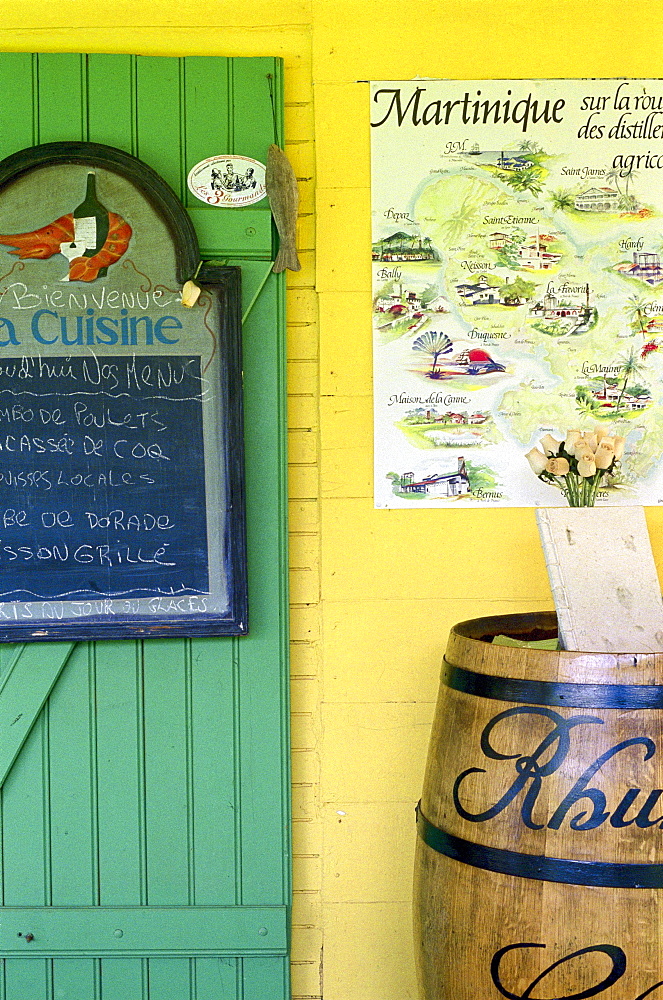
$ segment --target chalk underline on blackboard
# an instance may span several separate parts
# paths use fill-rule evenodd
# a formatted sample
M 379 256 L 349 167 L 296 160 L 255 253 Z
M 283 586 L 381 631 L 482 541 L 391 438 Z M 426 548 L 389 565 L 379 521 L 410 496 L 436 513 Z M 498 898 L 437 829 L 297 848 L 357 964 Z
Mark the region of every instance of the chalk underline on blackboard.
M 127 392 L 113 393 L 106 390 L 89 391 L 81 390 L 74 390 L 66 392 L 66 398 L 77 396 L 91 396 L 96 397 L 105 396 L 111 399 L 120 399 L 127 398 L 134 402 L 138 403 L 150 400 L 164 400 L 172 403 L 185 402 L 206 402 L 214 398 L 207 390 L 200 394 L 186 397 L 184 396 L 178 397 L 158 395 L 150 396 L 134 396 Z M 14 396 L 28 396 L 36 398 L 63 397 L 63 392 L 48 392 L 42 393 L 25 390 L 16 391 L 11 389 L 0 389 L 0 395 L 7 394 Z
M 74 600 L 93 600 L 97 598 L 121 598 L 132 597 L 136 599 L 147 599 L 154 597 L 195 596 L 208 597 L 212 596 L 209 591 L 200 590 L 192 587 L 172 588 L 160 588 L 152 586 L 148 588 L 133 587 L 127 590 L 107 592 L 102 590 L 92 591 L 72 590 L 60 594 L 47 596 L 22 588 L 0 593 L 0 599 L 24 600 L 17 595 L 27 595 L 41 601 Z

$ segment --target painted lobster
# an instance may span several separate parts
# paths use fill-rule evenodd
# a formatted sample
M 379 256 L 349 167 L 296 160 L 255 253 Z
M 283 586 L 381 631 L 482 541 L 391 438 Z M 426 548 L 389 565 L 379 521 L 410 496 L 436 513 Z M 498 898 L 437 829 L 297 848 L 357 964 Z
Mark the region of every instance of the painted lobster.
M 14 247 L 9 252 L 23 259 L 47 259 L 60 252 L 60 244 L 74 242 L 74 215 L 70 213 L 35 231 L 17 234 L 0 234 L 0 245 Z M 109 211 L 109 228 L 107 237 L 102 248 L 92 257 L 79 256 L 72 259 L 69 266 L 69 280 L 90 282 L 96 279 L 100 270 L 108 267 L 118 261 L 127 250 L 132 233 L 131 227 L 121 216 Z

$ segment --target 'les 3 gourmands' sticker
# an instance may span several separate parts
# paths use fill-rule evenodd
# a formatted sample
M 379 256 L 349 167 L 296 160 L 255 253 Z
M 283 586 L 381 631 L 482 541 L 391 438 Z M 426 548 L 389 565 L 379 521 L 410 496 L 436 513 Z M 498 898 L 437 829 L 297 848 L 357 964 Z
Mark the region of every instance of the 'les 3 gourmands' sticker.
M 265 182 L 265 165 L 254 159 L 236 155 L 219 155 L 205 159 L 194 166 L 188 174 L 188 187 L 197 198 L 209 205 L 223 207 L 240 207 L 252 204 L 263 199 L 266 195 Z

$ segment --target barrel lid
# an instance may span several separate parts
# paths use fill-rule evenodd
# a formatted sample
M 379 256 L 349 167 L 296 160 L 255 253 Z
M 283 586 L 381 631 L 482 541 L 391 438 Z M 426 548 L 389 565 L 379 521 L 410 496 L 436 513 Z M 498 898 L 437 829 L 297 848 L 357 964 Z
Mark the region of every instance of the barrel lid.
M 451 629 L 445 659 L 451 665 L 495 676 L 576 683 L 663 684 L 663 653 L 603 653 L 565 650 L 550 650 L 494 645 L 492 639 L 501 634 L 528 641 L 535 641 L 554 637 L 557 633 L 557 621 L 555 612 L 529 613 L 483 617 L 458 623 Z

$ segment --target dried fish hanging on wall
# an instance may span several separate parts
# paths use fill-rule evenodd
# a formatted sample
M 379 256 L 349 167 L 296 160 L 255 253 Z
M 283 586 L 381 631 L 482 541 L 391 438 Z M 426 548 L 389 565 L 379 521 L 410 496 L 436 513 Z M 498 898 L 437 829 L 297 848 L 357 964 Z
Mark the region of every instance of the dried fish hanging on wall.
M 279 273 L 286 269 L 298 272 L 301 268 L 296 249 L 296 232 L 299 195 L 295 174 L 289 159 L 276 142 L 277 134 L 272 78 L 268 75 L 271 102 L 274 121 L 274 144 L 270 145 L 268 152 L 265 182 L 270 207 L 279 234 L 280 242 L 278 253 L 272 271 Z

